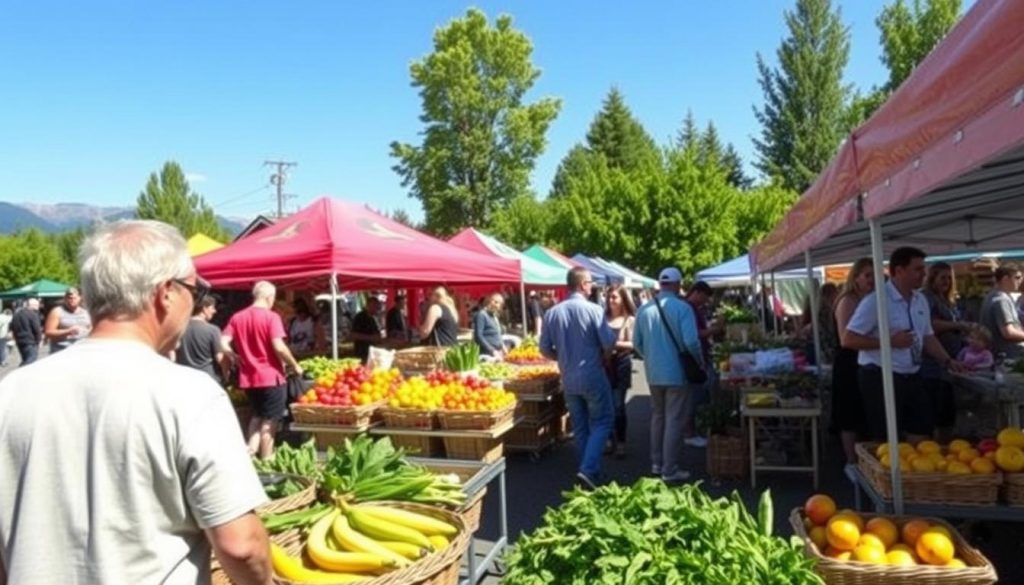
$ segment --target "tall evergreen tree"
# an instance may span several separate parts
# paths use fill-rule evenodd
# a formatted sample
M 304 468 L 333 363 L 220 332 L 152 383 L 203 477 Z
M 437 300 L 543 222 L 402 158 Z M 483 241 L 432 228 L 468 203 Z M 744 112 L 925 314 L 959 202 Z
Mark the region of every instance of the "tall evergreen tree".
M 487 228 L 494 212 L 528 190 L 530 172 L 546 145 L 545 134 L 561 107 L 558 99 L 545 98 L 528 104 L 524 98 L 542 73 L 532 63 L 532 44 L 526 35 L 513 28 L 511 16 L 499 16 L 492 27 L 483 11 L 471 9 L 462 17 L 435 31 L 433 52 L 411 66 L 412 85 L 419 89 L 422 104 L 423 140 L 420 145 L 392 142 L 391 154 L 398 162 L 393 168 L 411 190 L 410 195 L 422 201 L 427 229 L 439 235 L 450 235 L 465 225 Z
M 674 146 L 677 148 L 686 148 L 694 145 L 698 143 L 700 139 L 700 133 L 692 110 L 687 110 L 682 126 L 677 133 Z
M 846 130 L 848 101 L 851 94 L 851 87 L 843 83 L 843 73 L 848 61 L 850 44 L 848 30 L 842 25 L 840 10 L 833 11 L 831 0 L 796 0 L 795 10 L 785 12 L 785 19 L 789 33 L 777 51 L 778 67 L 769 67 L 761 55 L 757 55 L 759 80 L 764 96 L 764 105 L 754 113 L 762 126 L 761 136 L 753 141 L 759 156 L 756 165 L 768 178 L 777 178 L 785 188 L 802 193 L 831 159 Z
M 587 144 L 590 151 L 601 154 L 605 157 L 609 168 L 631 172 L 640 168 L 659 164 L 659 152 L 656 144 L 627 106 L 621 93 L 617 88 L 612 88 L 604 101 L 602 109 L 595 117 L 587 134 Z
M 744 190 L 749 189 L 752 184 L 752 179 L 745 173 L 741 157 L 732 144 L 728 144 L 723 156 L 723 164 L 727 170 L 727 179 L 730 184 L 735 187 Z
M 714 166 L 724 166 L 725 151 L 714 123 L 709 121 L 704 132 L 700 138 L 698 161 L 703 165 Z
M 214 212 L 201 195 L 192 190 L 180 165 L 173 161 L 166 161 L 160 172 L 151 174 L 145 188 L 138 196 L 136 214 L 139 219 L 150 219 L 162 221 L 178 228 L 186 238 L 201 233 L 223 242 L 230 241 L 230 236 L 219 223 Z

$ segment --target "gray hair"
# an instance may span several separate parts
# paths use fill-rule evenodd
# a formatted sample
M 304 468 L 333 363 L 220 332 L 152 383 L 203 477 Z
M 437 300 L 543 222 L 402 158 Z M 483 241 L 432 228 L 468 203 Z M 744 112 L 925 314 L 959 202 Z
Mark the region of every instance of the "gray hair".
M 133 318 L 143 313 L 150 302 L 154 291 L 160 284 L 169 280 L 187 278 L 195 271 L 185 240 L 177 229 L 162 222 L 147 220 L 124 220 L 101 226 L 83 242 L 79 250 L 80 282 L 83 301 L 94 320 L 115 316 Z
M 252 295 L 255 300 L 268 299 L 273 299 L 276 295 L 276 287 L 270 282 L 261 280 L 255 284 L 252 291 Z

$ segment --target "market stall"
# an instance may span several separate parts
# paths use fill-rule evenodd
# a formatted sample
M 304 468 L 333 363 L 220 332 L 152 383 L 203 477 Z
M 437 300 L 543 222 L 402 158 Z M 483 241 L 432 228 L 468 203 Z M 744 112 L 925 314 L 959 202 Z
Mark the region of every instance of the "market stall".
M 596 285 L 602 287 L 606 287 L 618 284 L 624 284 L 625 278 L 623 275 L 591 258 L 579 253 L 571 258 L 576 264 L 585 268 L 589 271 Z
M 1006 250 L 1024 246 L 1024 207 L 1019 203 L 1024 184 L 1024 74 L 1024 3 L 980 0 L 879 110 L 846 140 L 828 167 L 768 236 L 753 249 L 750 265 L 759 273 L 845 261 L 869 254 L 874 260 L 875 282 L 884 282 L 884 260 L 897 246 L 914 246 L 933 254 Z M 889 448 L 894 454 L 899 448 L 895 414 L 888 308 L 886 303 L 877 303 Z M 887 471 L 892 507 L 898 515 L 905 510 L 903 480 L 912 476 L 895 463 Z M 946 505 L 932 509 L 938 514 L 956 512 L 955 500 L 946 500 Z M 933 483 L 939 486 L 956 484 L 949 478 L 937 478 Z M 1002 473 L 1013 480 L 1019 479 L 1019 471 Z M 1008 509 L 1003 518 L 1019 517 Z M 857 477 L 860 487 L 868 486 Z
M 537 244 L 523 251 L 523 254 L 527 256 L 556 267 L 567 270 L 579 265 L 579 264 L 556 251 L 541 245 Z
M 70 286 L 46 279 L 41 279 L 31 283 L 12 289 L 6 291 L 0 292 L 0 299 L 42 298 L 61 298 Z

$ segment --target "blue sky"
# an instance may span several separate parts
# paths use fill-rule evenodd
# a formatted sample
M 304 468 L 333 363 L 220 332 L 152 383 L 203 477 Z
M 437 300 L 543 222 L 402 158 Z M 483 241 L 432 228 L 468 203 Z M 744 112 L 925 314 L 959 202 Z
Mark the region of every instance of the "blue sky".
M 771 57 L 784 34 L 783 13 L 793 0 L 749 0 L 637 2 L 530 1 L 516 2 L 220 2 L 181 0 L 173 2 L 9 2 L 0 21 L 0 104 L 0 201 L 77 201 L 130 206 L 149 175 L 168 159 L 178 160 L 193 179 L 193 184 L 222 215 L 247 217 L 273 208 L 264 159 L 275 158 L 298 161 L 286 190 L 299 196 L 288 203 L 293 209 L 324 193 L 421 216 L 418 202 L 409 198 L 392 169 L 387 147 L 391 140 L 417 141 L 419 97 L 409 84 L 408 63 L 430 52 L 432 31 L 475 4 L 492 17 L 507 12 L 535 44 L 534 61 L 544 72 L 530 97 L 557 96 L 564 101 L 532 180 L 536 190 L 544 196 L 560 159 L 583 135 L 611 85 L 619 87 L 632 109 L 659 142 L 669 140 L 690 108 L 701 124 L 713 119 L 723 139 L 733 143 L 749 163 L 758 127 L 751 108 L 762 100 L 756 79 L 755 52 Z M 884 81 L 874 20 L 884 0 L 848 0 L 840 4 L 853 41 L 847 80 L 865 88 Z

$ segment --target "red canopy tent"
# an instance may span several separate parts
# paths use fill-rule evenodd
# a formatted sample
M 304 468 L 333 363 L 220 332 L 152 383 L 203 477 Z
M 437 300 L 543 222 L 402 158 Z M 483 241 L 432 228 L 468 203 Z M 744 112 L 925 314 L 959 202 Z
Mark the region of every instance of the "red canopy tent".
M 519 282 L 521 269 L 516 261 L 470 251 L 431 237 L 361 206 L 326 197 L 317 200 L 302 210 L 250 236 L 223 248 L 196 258 L 196 268 L 201 276 L 219 288 L 246 288 L 258 280 L 267 280 L 293 288 L 326 290 L 334 274 L 341 289 L 362 290 L 396 285 L 473 284 Z

